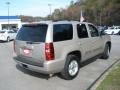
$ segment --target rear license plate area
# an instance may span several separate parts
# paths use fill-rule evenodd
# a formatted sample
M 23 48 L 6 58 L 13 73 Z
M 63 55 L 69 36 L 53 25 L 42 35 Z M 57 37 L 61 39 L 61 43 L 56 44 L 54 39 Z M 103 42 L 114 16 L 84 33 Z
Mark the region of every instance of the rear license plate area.
M 32 57 L 32 50 L 27 48 L 22 48 L 21 47 L 20 52 L 23 56 Z

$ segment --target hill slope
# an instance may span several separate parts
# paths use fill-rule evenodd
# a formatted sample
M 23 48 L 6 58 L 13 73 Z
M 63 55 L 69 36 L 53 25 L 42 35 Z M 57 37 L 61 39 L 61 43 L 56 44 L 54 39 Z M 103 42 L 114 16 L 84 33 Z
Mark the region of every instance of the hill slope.
M 57 20 L 79 20 L 80 16 L 80 12 L 82 9 L 85 20 L 96 24 L 99 25 L 120 25 L 120 0 L 79 0 L 76 2 L 71 1 L 70 5 L 65 9 L 61 8 L 63 9 L 57 9 L 53 12 L 52 17 L 52 19 Z

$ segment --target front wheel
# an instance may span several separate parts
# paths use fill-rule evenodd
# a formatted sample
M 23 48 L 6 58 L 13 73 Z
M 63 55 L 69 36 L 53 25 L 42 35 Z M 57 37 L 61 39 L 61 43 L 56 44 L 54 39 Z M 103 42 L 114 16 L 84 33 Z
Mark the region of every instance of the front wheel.
M 104 59 L 108 59 L 110 54 L 110 48 L 108 44 L 106 44 L 105 47 L 104 51 L 101 58 Z
M 66 62 L 64 68 L 61 73 L 62 77 L 67 80 L 71 80 L 76 77 L 79 71 L 79 67 L 80 69 L 79 64 L 79 58 L 77 56 L 73 55 L 68 55 L 67 60 L 66 58 Z

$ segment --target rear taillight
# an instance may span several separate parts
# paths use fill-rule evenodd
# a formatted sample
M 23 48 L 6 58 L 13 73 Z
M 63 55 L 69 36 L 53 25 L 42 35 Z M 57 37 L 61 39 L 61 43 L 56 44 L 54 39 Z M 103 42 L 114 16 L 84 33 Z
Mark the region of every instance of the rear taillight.
M 46 59 L 47 61 L 54 60 L 55 57 L 54 52 L 54 48 L 53 43 L 45 43 L 45 51 Z

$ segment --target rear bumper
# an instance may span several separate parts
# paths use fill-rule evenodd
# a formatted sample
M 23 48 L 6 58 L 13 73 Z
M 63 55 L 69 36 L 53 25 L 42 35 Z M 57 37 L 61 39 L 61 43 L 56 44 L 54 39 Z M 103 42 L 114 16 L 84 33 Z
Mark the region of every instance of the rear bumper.
M 45 74 L 51 74 L 61 72 L 61 71 L 64 67 L 65 60 L 56 60 L 47 62 L 43 62 L 45 63 L 39 65 L 37 64 L 31 63 L 23 62 L 24 60 L 20 58 L 16 57 L 14 57 L 14 60 L 22 67 L 30 70 L 33 71 L 39 72 Z
M 6 41 L 7 40 L 6 37 L 0 37 L 1 42 L 2 41 Z

